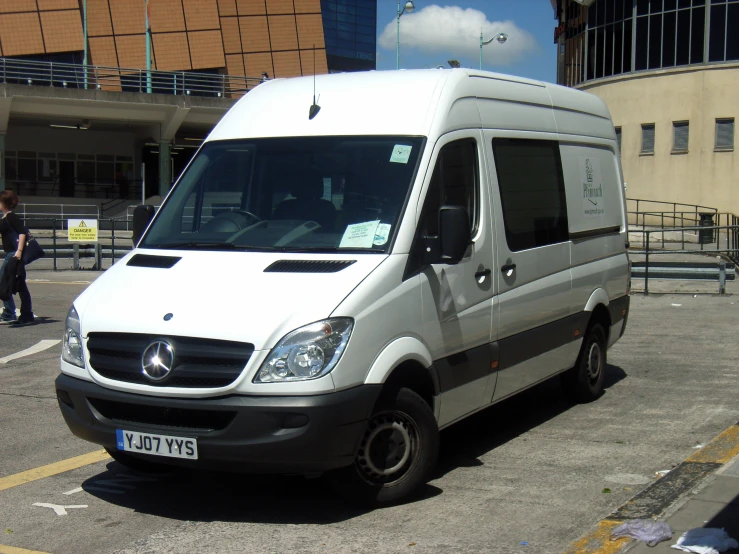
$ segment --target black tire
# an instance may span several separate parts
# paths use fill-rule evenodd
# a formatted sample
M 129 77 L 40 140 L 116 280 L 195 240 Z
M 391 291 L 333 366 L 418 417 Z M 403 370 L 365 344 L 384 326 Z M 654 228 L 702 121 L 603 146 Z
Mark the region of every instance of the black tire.
M 137 472 L 155 474 L 160 474 L 170 472 L 173 468 L 170 466 L 151 461 L 140 457 L 133 456 L 125 452 L 111 448 L 104 448 L 110 456 L 117 462 L 127 468 Z
M 331 483 L 338 494 L 351 504 L 367 507 L 393 504 L 407 497 L 430 478 L 436 463 L 439 447 L 439 433 L 438 426 L 431 408 L 419 395 L 407 388 L 401 388 L 392 397 L 378 403 L 369 421 L 353 465 L 330 473 Z
M 576 364 L 573 368 L 562 374 L 561 379 L 565 393 L 573 400 L 577 402 L 586 403 L 595 400 L 601 396 L 604 388 L 605 372 L 607 363 L 606 334 L 601 324 L 595 323 L 590 326 L 584 338 Z

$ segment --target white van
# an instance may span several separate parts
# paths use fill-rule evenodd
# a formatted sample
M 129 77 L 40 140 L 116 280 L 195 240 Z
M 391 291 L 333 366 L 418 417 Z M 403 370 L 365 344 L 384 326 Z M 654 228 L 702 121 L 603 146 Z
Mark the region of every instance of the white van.
M 629 268 L 623 183 L 614 128 L 604 103 L 590 94 L 534 81 L 469 69 L 353 73 L 273 81 L 260 85 L 238 102 L 214 129 L 155 214 L 138 208 L 135 235 L 137 248 L 94 282 L 74 303 L 67 318 L 57 390 L 61 410 L 74 435 L 104 446 L 116 461 L 134 468 L 153 469 L 172 464 L 253 472 L 313 474 L 327 472 L 346 496 L 377 503 L 396 502 L 430 478 L 437 457 L 440 429 L 560 373 L 566 391 L 583 402 L 597 398 L 603 389 L 607 349 L 622 336 L 629 310 Z

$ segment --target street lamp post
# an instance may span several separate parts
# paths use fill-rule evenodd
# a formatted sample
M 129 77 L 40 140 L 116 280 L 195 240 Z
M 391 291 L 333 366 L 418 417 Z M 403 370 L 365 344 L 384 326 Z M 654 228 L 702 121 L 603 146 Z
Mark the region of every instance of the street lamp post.
M 415 8 L 414 4 L 412 0 L 408 0 L 401 11 L 400 0 L 398 0 L 397 7 L 397 16 L 396 20 L 397 24 L 396 33 L 396 70 L 399 69 L 399 30 L 400 18 L 405 12 L 411 13 Z
M 147 93 L 152 94 L 151 66 L 151 34 L 150 23 L 149 4 L 149 0 L 145 0 L 145 28 L 146 50 L 146 73 Z
M 83 67 L 84 89 L 88 89 L 88 33 L 87 10 L 87 0 L 83 0 Z
M 489 44 L 495 40 L 497 40 L 498 43 L 503 44 L 507 41 L 508 37 L 507 33 L 501 33 L 503 32 L 497 34 L 487 41 L 483 40 L 483 35 L 481 30 L 480 37 L 480 50 L 479 67 L 482 71 L 482 53 L 483 45 Z

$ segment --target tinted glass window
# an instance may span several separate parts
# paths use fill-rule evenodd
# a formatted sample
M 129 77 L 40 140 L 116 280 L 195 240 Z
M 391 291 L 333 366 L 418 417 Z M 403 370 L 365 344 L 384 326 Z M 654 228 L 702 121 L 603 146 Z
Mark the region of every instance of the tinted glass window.
M 421 234 L 425 236 L 438 236 L 438 216 L 439 208 L 443 205 L 453 205 L 466 207 L 470 217 L 472 234 L 476 232 L 478 219 L 479 170 L 477 156 L 477 145 L 474 139 L 463 139 L 445 145 L 440 151 L 426 197 L 420 229 Z
M 146 248 L 175 248 L 276 251 L 330 251 L 353 250 L 384 252 L 389 248 L 414 177 L 424 139 L 416 137 L 296 137 L 212 142 L 205 144 L 193 160 L 162 207 L 142 243 Z
M 501 199 L 507 243 L 511 251 L 519 251 L 561 242 L 568 241 L 568 226 L 564 184 L 558 142 L 546 141 L 511 139 L 494 139 L 493 144 L 494 156 Z

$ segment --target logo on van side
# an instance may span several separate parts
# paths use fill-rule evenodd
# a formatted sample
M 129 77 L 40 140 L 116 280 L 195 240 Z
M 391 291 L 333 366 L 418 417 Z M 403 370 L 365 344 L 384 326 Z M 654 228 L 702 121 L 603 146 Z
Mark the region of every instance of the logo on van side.
M 580 158 L 581 171 L 583 187 L 582 203 L 583 209 L 583 215 L 587 217 L 597 216 L 601 216 L 605 214 L 605 209 L 602 183 L 599 160 L 596 158 Z

